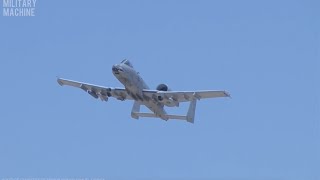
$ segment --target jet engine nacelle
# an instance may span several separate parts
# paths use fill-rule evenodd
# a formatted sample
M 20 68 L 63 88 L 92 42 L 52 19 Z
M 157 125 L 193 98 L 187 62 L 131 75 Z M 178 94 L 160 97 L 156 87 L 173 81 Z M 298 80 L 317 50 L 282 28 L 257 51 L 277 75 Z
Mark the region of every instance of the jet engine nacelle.
M 163 94 L 159 94 L 157 97 L 157 100 L 161 102 L 163 104 L 169 107 L 179 106 L 179 102 L 175 101 L 174 99 L 170 97 L 168 98 L 163 96 Z M 167 86 L 169 85 L 163 84 L 159 84 L 156 89 L 156 90 L 161 91 L 171 91 L 171 89 Z
M 169 89 L 167 85 L 165 84 L 159 84 L 156 88 L 156 90 L 161 91 L 169 91 Z M 157 98 L 157 100 L 162 102 L 164 99 L 165 98 L 161 95 L 158 95 Z
M 170 91 L 169 87 L 165 84 L 159 84 L 156 89 L 156 90 L 161 91 Z

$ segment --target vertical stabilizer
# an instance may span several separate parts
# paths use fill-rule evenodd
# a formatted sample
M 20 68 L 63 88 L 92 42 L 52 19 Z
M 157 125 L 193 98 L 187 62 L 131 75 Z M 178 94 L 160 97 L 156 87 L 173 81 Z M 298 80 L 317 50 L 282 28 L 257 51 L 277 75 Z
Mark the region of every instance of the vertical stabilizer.
M 198 100 L 194 99 L 190 102 L 190 103 L 186 118 L 187 122 L 194 123 L 195 113 L 196 105 L 196 101 Z
M 137 101 L 134 101 L 134 102 L 131 113 L 131 117 L 135 119 L 139 119 L 139 116 L 136 114 L 140 112 L 140 108 L 141 104 Z

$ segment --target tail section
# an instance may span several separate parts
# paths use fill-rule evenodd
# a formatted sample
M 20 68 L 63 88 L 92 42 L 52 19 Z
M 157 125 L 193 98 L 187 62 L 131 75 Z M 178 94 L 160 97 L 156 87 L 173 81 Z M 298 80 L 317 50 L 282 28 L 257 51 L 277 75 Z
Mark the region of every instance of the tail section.
M 186 120 L 187 122 L 194 123 L 195 114 L 196 104 L 197 99 L 193 99 L 190 103 L 187 114 L 186 116 L 180 115 L 175 115 L 165 114 L 164 116 L 166 117 L 165 120 L 172 119 L 182 120 Z M 137 119 L 139 119 L 139 117 L 144 117 L 161 118 L 161 117 L 153 113 L 148 113 L 140 112 L 140 108 L 141 104 L 139 102 L 135 101 L 133 106 L 131 114 L 132 118 Z

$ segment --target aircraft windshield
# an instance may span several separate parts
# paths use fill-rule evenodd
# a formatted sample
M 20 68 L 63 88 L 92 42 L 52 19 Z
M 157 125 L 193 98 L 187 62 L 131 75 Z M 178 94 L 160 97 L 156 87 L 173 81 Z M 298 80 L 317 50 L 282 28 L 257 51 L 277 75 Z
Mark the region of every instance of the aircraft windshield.
M 125 64 L 133 68 L 133 67 L 129 60 L 125 59 L 121 62 L 121 63 Z

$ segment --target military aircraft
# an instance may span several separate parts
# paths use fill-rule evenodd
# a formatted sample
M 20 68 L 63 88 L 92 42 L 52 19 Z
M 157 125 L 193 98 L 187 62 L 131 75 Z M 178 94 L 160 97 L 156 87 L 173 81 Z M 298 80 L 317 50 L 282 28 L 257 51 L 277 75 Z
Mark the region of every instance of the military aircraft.
M 131 117 L 135 119 L 139 119 L 139 117 L 151 117 L 160 118 L 164 120 L 174 119 L 185 120 L 190 123 L 194 123 L 196 104 L 197 100 L 209 98 L 226 97 L 230 97 L 229 93 L 225 91 L 217 90 L 188 91 L 171 91 L 166 84 L 161 84 L 157 86 L 155 90 L 151 90 L 146 84 L 137 71 L 133 67 L 129 61 L 125 59 L 119 64 L 113 65 L 112 70 L 114 75 L 124 86 L 124 88 L 119 88 L 107 87 L 96 85 L 60 78 L 56 80 L 61 86 L 66 85 L 76 87 L 81 89 L 88 93 L 93 97 L 97 99 L 99 98 L 103 101 L 108 101 L 108 97 L 113 97 L 119 100 L 133 100 L 134 102 L 131 113 Z M 171 107 L 179 107 L 180 102 L 190 102 L 187 114 L 185 115 L 171 115 L 166 113 L 164 106 Z M 140 112 L 140 107 L 142 104 L 152 111 L 150 113 L 144 112 Z

